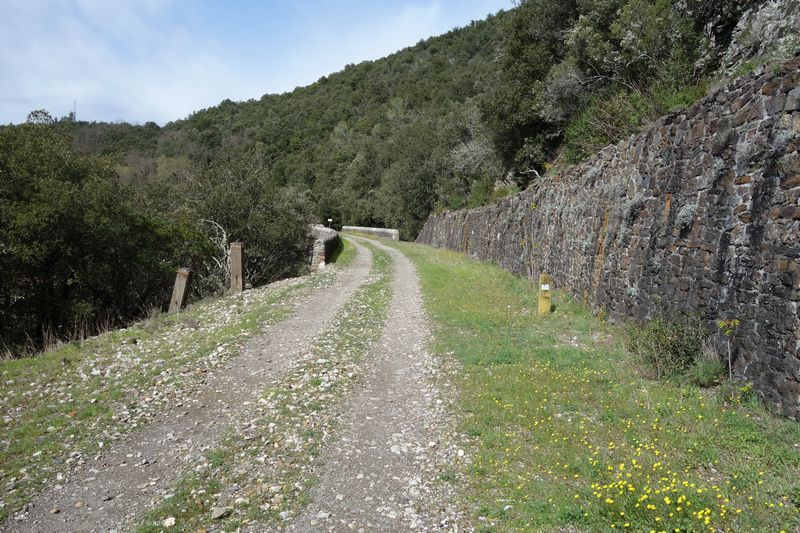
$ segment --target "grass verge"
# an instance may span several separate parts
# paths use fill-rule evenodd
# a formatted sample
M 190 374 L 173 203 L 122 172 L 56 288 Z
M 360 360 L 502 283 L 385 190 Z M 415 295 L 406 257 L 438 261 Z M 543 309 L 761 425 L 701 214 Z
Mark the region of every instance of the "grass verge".
M 543 530 L 580 531 L 634 530 L 639 531 L 795 531 L 800 530 L 800 424 L 771 416 L 754 401 L 732 401 L 729 391 L 647 380 L 636 371 L 633 357 L 624 351 L 621 330 L 595 317 L 584 307 L 561 293 L 555 313 L 543 319 L 536 316 L 537 294 L 531 282 L 460 254 L 402 242 L 398 247 L 416 263 L 428 311 L 434 322 L 435 352 L 457 356 L 464 370 L 454 377 L 459 391 L 461 429 L 471 442 L 471 462 L 465 473 L 465 496 L 473 505 L 476 522 L 485 531 Z
M 247 338 L 267 324 L 277 322 L 288 316 L 290 309 L 286 304 L 292 296 L 331 282 L 335 274 L 328 272 L 214 300 L 203 301 L 178 314 L 166 314 L 80 342 L 71 343 L 31 358 L 0 361 L 0 498 L 0 524 L 15 512 L 24 512 L 29 501 L 47 483 L 56 483 L 59 475 L 82 463 L 84 458 L 146 423 L 166 405 L 179 403 L 184 395 L 196 387 L 204 372 L 218 367 L 237 354 Z
M 163 523 L 174 520 L 176 531 L 195 531 L 212 523 L 229 531 L 247 525 L 254 528 L 274 526 L 294 516 L 308 502 L 308 491 L 315 483 L 314 470 L 315 460 L 324 444 L 333 434 L 337 422 L 340 402 L 358 378 L 358 363 L 381 334 L 391 297 L 391 260 L 388 254 L 368 244 L 373 251 L 373 264 L 370 280 L 358 290 L 337 314 L 331 327 L 315 341 L 311 353 L 297 364 L 290 373 L 265 391 L 255 408 L 255 418 L 250 423 L 247 437 L 232 431 L 219 445 L 209 452 L 197 471 L 181 479 L 169 500 L 151 512 L 137 530 L 141 533 L 161 531 Z M 216 509 L 222 516 L 217 519 L 211 517 Z
M 356 256 L 356 250 L 353 244 L 348 239 L 340 237 L 339 244 L 332 254 L 329 262 L 334 263 L 338 266 L 343 267 L 351 265 Z

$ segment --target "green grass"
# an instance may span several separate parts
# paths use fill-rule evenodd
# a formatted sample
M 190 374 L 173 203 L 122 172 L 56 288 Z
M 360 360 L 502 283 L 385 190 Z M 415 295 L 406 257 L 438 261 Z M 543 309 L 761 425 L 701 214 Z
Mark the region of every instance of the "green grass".
M 24 506 L 43 486 L 69 467 L 71 453 L 89 454 L 98 449 L 102 440 L 106 445 L 148 422 L 168 400 L 159 394 L 163 390 L 174 390 L 176 394 L 196 386 L 193 376 L 182 375 L 181 369 L 190 365 L 213 369 L 238 354 L 242 343 L 265 324 L 280 321 L 290 312 L 284 304 L 291 296 L 332 281 L 333 275 L 329 272 L 312 276 L 300 283 L 277 289 L 259 289 L 219 299 L 203 301 L 178 314 L 163 314 L 121 330 L 115 330 L 81 342 L 74 342 L 30 358 L 0 361 L 0 492 L 0 522 Z
M 647 380 L 638 373 L 634 358 L 624 351 L 622 330 L 594 317 L 588 309 L 563 294 L 557 294 L 555 313 L 542 319 L 536 316 L 537 293 L 531 283 L 490 265 L 477 263 L 459 254 L 401 242 L 397 246 L 415 262 L 420 276 L 427 309 L 434 322 L 434 350 L 443 355 L 455 355 L 463 369 L 452 376 L 459 390 L 459 426 L 471 445 L 472 462 L 466 469 L 464 495 L 474 510 L 475 523 L 487 531 L 548 530 L 606 531 L 620 529 L 640 531 L 797 531 L 800 526 L 800 424 L 773 417 L 754 401 L 742 401 L 748 391 L 729 391 L 733 384 L 708 390 L 678 383 Z
M 669 83 L 657 82 L 642 91 L 631 91 L 619 88 L 599 94 L 570 120 L 565 129 L 564 141 L 561 151 L 561 160 L 556 168 L 560 169 L 563 164 L 575 164 L 587 159 L 608 145 L 617 143 L 632 134 L 638 133 L 649 123 L 665 114 L 686 108 L 706 95 L 710 81 L 703 79 L 694 84 L 688 85 L 676 84 L 673 80 Z
M 341 267 L 346 267 L 352 264 L 356 256 L 356 250 L 353 244 L 345 238 L 339 238 L 339 245 L 332 254 L 329 262 Z
M 213 506 L 231 505 L 233 513 L 216 524 L 232 531 L 245 524 L 278 527 L 282 520 L 281 513 L 295 514 L 308 503 L 308 491 L 316 482 L 313 465 L 324 443 L 334 435 L 341 400 L 353 386 L 359 376 L 358 363 L 381 334 L 391 297 L 391 260 L 388 254 L 368 244 L 373 251 L 373 264 L 370 280 L 358 290 L 337 314 L 331 327 L 315 340 L 313 354 L 277 385 L 265 391 L 260 402 L 260 417 L 252 422 L 257 429 L 246 440 L 232 433 L 206 455 L 207 468 L 183 478 L 173 492 L 174 496 L 149 513 L 137 531 L 143 533 L 162 531 L 162 522 L 170 516 L 176 519 L 176 531 L 195 531 L 211 523 L 210 511 Z M 224 489 L 238 485 L 237 497 L 243 497 L 246 503 L 235 504 L 233 497 L 219 497 Z M 273 487 L 279 487 L 280 501 L 276 502 Z M 349 242 L 349 250 L 355 250 Z

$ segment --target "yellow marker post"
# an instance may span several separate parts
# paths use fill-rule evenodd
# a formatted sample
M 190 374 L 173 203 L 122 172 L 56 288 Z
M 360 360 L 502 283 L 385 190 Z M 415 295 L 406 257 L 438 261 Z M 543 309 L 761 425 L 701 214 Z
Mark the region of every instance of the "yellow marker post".
M 539 287 L 538 310 L 538 315 L 541 317 L 550 314 L 552 307 L 552 278 L 549 274 L 543 273 L 539 277 Z

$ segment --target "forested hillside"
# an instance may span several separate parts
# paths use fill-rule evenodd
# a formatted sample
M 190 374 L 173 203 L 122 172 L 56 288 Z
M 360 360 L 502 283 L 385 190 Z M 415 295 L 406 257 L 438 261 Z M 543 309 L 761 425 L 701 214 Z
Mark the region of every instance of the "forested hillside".
M 264 171 L 272 185 L 308 192 L 316 215 L 344 224 L 399 226 L 405 238 L 413 238 L 432 209 L 484 204 L 495 194 L 495 182 L 509 177 L 508 187 L 523 186 L 555 160 L 570 163 L 635 130 L 645 121 L 703 95 L 705 76 L 714 70 L 740 14 L 754 2 L 693 0 L 683 2 L 631 0 L 578 1 L 527 0 L 517 8 L 424 41 L 381 60 L 346 66 L 344 70 L 288 93 L 237 103 L 228 100 L 161 128 L 152 123 L 142 126 L 71 123 L 76 150 L 116 154 L 122 175 L 137 183 L 169 186 L 240 157 Z
M 154 124 L 140 126 L 70 123 L 77 150 L 117 155 L 122 175 L 136 183 L 172 187 L 191 176 L 241 158 L 263 170 L 272 184 L 309 194 L 317 215 L 323 219 L 332 218 L 338 223 L 378 224 L 402 228 L 406 237 L 413 237 L 437 201 L 446 201 L 446 205 L 462 205 L 470 194 L 485 194 L 502 171 L 481 116 L 479 99 L 495 81 L 503 21 L 509 17 L 505 14 L 418 44 L 382 60 L 346 66 L 344 70 L 287 94 L 269 95 L 242 103 L 224 102 L 160 129 Z M 482 190 L 472 192 L 472 182 L 481 182 Z
M 0 127 L 0 257 L 4 273 L 0 297 L 4 324 L 14 324 L 14 342 L 47 329 L 60 331 L 66 322 L 92 322 L 107 311 L 114 293 L 163 294 L 169 273 L 179 262 L 196 268 L 201 295 L 221 286 L 216 266 L 223 241 L 242 240 L 248 242 L 248 271 L 255 284 L 302 270 L 306 222 L 333 218 L 335 224 L 399 227 L 403 239 L 414 238 L 431 211 L 479 205 L 523 187 L 552 167 L 572 163 L 629 134 L 654 117 L 702 96 L 726 49 L 737 20 L 759 0 L 523 0 L 515 8 L 430 39 L 379 60 L 352 65 L 292 92 L 237 103 L 229 100 L 165 126 L 91 123 L 32 115 L 34 124 Z M 50 211 L 70 213 L 69 226 L 102 233 L 107 228 L 118 228 L 99 241 L 126 241 L 128 232 L 151 235 L 134 254 L 112 244 L 101 252 L 83 253 L 92 244 L 78 229 L 62 236 L 64 219 L 36 215 Z M 93 275 L 89 264 L 140 273 L 148 282 L 146 292 L 131 279 L 123 290 Z M 95 215 L 75 216 L 82 210 L 92 213 L 91 195 L 79 194 L 80 188 L 107 191 L 104 202 L 113 207 L 98 226 Z M 42 301 L 29 295 L 48 286 L 64 313 L 43 313 Z M 47 193 L 60 187 L 70 191 L 70 204 Z M 160 300 L 156 296 L 138 301 L 140 311 Z M 66 160 L 80 163 L 81 172 L 65 171 Z M 82 262 L 83 266 L 52 267 L 60 261 Z M 131 316 L 128 307 L 113 316 Z

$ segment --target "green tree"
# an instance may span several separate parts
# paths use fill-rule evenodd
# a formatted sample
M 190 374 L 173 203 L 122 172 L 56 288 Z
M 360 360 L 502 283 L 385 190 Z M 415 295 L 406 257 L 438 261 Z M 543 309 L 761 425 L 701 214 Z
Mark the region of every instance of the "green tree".
M 578 16 L 577 3 L 573 0 L 523 0 L 507 19 L 502 46 L 502 68 L 498 71 L 496 84 L 483 100 L 482 108 L 492 130 L 494 143 L 505 165 L 523 171 L 534 169 L 540 170 L 558 141 L 558 133 L 538 112 L 536 84 L 545 77 L 551 67 L 564 57 L 563 35 Z
M 47 122 L 36 121 L 32 123 L 0 129 L 0 266 L 4 274 L 0 280 L 0 338 L 6 346 L 18 346 L 27 339 L 36 348 L 41 341 L 43 332 L 62 338 L 94 332 L 100 323 L 114 324 L 143 311 L 163 298 L 174 266 L 169 260 L 170 240 L 168 229 L 160 221 L 148 219 L 137 212 L 128 200 L 131 196 L 118 181 L 112 167 L 106 159 L 73 154 L 69 141 Z

